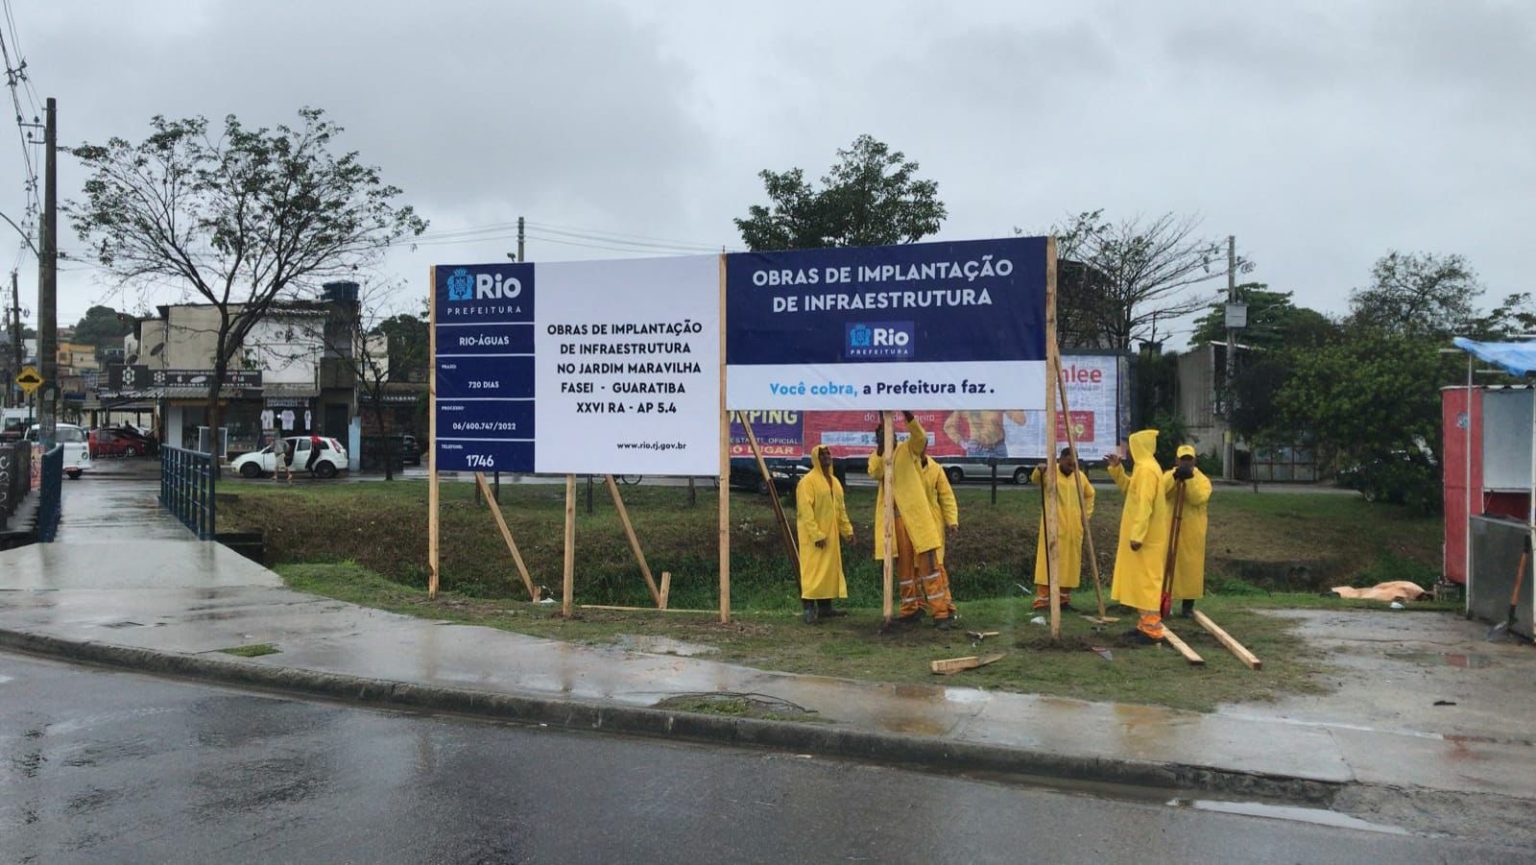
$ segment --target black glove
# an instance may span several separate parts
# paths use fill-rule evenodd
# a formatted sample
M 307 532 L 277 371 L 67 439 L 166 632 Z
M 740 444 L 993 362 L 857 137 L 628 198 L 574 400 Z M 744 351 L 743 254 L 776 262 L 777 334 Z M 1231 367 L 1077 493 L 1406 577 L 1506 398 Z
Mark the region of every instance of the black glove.
M 1174 472 L 1174 477 L 1180 481 L 1186 481 L 1193 477 L 1194 471 L 1194 466 L 1190 465 L 1179 465 Z

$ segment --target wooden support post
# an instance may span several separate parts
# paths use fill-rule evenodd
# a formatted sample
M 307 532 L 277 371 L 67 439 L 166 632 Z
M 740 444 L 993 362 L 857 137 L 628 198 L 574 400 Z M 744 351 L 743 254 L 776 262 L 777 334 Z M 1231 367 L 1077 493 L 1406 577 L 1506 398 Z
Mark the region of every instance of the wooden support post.
M 499 501 L 490 487 L 483 472 L 476 472 L 475 477 L 477 486 L 483 494 L 503 538 L 514 560 L 517 569 L 532 601 L 536 603 L 539 599 L 538 593 L 499 505 Z
M 1057 343 L 1056 295 L 1057 279 L 1057 257 L 1056 240 L 1054 236 L 1046 239 L 1046 291 L 1045 344 L 1047 356 L 1046 383 L 1046 423 L 1047 471 L 1044 479 L 1045 507 L 1043 518 L 1046 535 L 1046 548 L 1049 590 L 1050 630 L 1053 640 L 1060 641 L 1060 556 L 1057 440 L 1056 388 L 1051 385 L 1059 379 L 1059 349 Z
M 794 579 L 799 580 L 800 569 L 798 550 L 795 536 L 783 509 L 774 480 L 763 456 L 750 421 L 744 412 L 737 412 L 736 416 L 742 423 L 749 444 L 769 495 L 781 536 L 791 563 Z
M 1251 669 L 1256 671 L 1263 669 L 1261 660 L 1202 612 L 1197 610 L 1193 615 L 1194 620 L 1215 638 L 1235 656 Z
M 668 571 L 663 571 L 661 576 L 659 608 L 663 610 L 668 610 L 671 579 L 671 573 Z
M 636 559 L 653 602 L 659 607 L 664 606 L 661 595 L 651 573 L 616 482 L 612 475 L 605 475 L 605 481 L 619 516 L 633 554 Z
M 1085 500 L 1080 482 L 1074 482 L 1074 488 L 1076 492 L 1085 540 L 1088 551 L 1094 583 L 1098 614 L 1096 624 L 1105 624 L 1118 621 L 1118 619 L 1107 617 L 1103 596 L 1101 576 Z M 1075 431 L 1071 416 L 1065 381 L 1059 370 L 1056 380 L 1061 402 L 1061 409 L 1066 418 L 1065 426 L 1070 452 L 1077 472 L 1086 478 L 1086 472 L 1079 458 L 1075 438 Z
M 440 514 L 439 477 L 437 459 L 437 435 L 436 410 L 437 388 L 435 314 L 437 285 L 435 275 L 437 268 L 433 265 L 429 275 L 429 360 L 431 367 L 429 382 L 429 457 L 429 599 L 435 599 L 439 590 L 440 574 L 439 542 L 440 532 Z
M 895 509 L 893 483 L 895 440 L 891 412 L 882 411 L 883 437 L 883 477 L 880 484 L 884 503 L 882 509 L 884 550 L 883 561 L 883 623 L 889 627 L 893 617 L 893 594 L 895 539 L 894 528 Z
M 722 253 L 719 258 L 719 409 L 717 413 L 719 432 L 718 529 L 719 577 L 719 619 L 722 625 L 730 621 L 730 519 L 729 496 L 730 464 L 730 425 L 727 407 L 726 345 L 727 334 L 726 319 L 726 256 Z
M 573 612 L 573 596 L 575 553 L 575 474 L 567 474 L 565 485 L 565 510 L 562 597 L 562 614 L 569 619 Z
M 1206 663 L 1203 658 L 1174 633 L 1165 623 L 1164 626 L 1165 640 L 1179 652 L 1191 666 L 1202 666 Z

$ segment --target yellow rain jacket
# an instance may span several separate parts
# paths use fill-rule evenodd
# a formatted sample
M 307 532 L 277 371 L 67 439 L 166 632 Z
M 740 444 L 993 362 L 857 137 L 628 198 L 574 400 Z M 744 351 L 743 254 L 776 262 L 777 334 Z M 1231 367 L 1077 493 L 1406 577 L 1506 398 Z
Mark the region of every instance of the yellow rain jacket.
M 1164 474 L 1155 457 L 1157 431 L 1149 429 L 1132 434 L 1129 440 L 1134 467 L 1129 477 L 1122 466 L 1111 467 L 1110 475 L 1125 494 L 1111 594 L 1114 600 L 1139 610 L 1159 610 L 1171 517 L 1171 507 L 1164 490 Z M 1141 548 L 1134 552 L 1129 545 L 1134 541 L 1141 543 Z
M 1203 588 L 1208 520 L 1208 505 L 1213 489 L 1210 479 L 1196 467 L 1193 477 L 1184 482 L 1185 490 L 1172 591 L 1173 600 L 1200 599 L 1204 594 Z M 1175 501 L 1176 483 L 1171 470 L 1165 474 L 1164 488 L 1171 521 Z
M 835 476 L 819 465 L 820 452 L 826 450 L 826 446 L 817 446 L 812 453 L 812 470 L 799 480 L 796 490 L 796 517 L 800 567 L 801 597 L 805 599 L 847 598 L 846 580 L 843 570 L 839 536 L 844 539 L 852 539 L 853 528 L 846 511 L 843 488 Z M 827 541 L 823 547 L 816 547 L 818 541 Z
M 893 481 L 895 493 L 895 505 L 912 543 L 914 552 L 920 554 L 938 549 L 942 544 L 942 533 L 929 505 L 923 475 L 922 458 L 926 451 L 926 431 L 916 419 L 908 423 L 909 438 L 896 446 L 893 461 Z M 884 514 L 884 459 L 880 453 L 874 453 L 869 456 L 867 470 L 870 477 L 882 482 L 882 487 L 877 497 L 875 515 L 875 558 L 883 561 L 885 529 Z
M 1079 587 L 1082 564 L 1082 549 L 1084 540 L 1083 519 L 1084 507 L 1089 518 L 1094 514 L 1096 492 L 1080 467 L 1070 477 L 1058 475 L 1056 488 L 1059 503 L 1059 545 L 1061 570 L 1058 585 L 1065 590 Z M 1035 584 L 1049 585 L 1046 554 L 1047 549 L 1044 518 L 1042 513 L 1039 529 L 1035 570 Z M 1031 484 L 1043 484 L 1043 475 L 1038 468 L 1031 473 Z M 1083 491 L 1081 508 L 1074 484 Z
M 946 536 L 942 533 L 945 527 L 958 527 L 958 505 L 951 485 L 945 472 L 936 461 L 930 459 L 924 471 L 924 481 L 930 510 L 936 523 L 940 528 L 940 543 L 936 555 L 937 564 L 943 565 L 944 561 Z

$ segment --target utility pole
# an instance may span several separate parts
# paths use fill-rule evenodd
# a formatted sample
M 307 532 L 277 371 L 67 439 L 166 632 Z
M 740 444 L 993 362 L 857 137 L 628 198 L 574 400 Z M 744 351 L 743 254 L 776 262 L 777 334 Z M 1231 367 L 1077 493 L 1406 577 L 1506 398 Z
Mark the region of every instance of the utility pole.
M 38 341 L 38 356 L 44 381 L 39 402 L 39 439 L 45 449 L 51 448 L 55 441 L 59 387 L 57 379 L 57 337 L 56 314 L 57 264 L 57 162 L 56 99 L 50 96 L 46 101 L 44 127 L 45 179 L 39 260 Z
M 1225 381 L 1226 398 L 1225 403 L 1227 425 L 1224 435 L 1223 464 L 1223 478 L 1229 481 L 1235 480 L 1235 437 L 1231 425 L 1235 396 L 1236 354 L 1237 350 L 1235 338 L 1236 332 L 1230 308 L 1238 302 L 1236 284 L 1235 235 L 1228 235 L 1228 309 L 1225 316 L 1226 330 Z
M 517 222 L 517 262 L 523 262 L 526 260 L 524 247 L 525 237 L 525 222 L 524 218 L 520 216 Z
M 19 373 L 24 362 L 24 350 L 19 299 L 18 271 L 14 269 L 11 273 L 11 334 L 13 346 L 14 361 L 12 372 L 13 376 Z M 11 401 L 13 405 L 17 405 L 20 398 L 17 390 L 18 386 L 12 381 L 6 381 L 6 392 L 12 397 Z

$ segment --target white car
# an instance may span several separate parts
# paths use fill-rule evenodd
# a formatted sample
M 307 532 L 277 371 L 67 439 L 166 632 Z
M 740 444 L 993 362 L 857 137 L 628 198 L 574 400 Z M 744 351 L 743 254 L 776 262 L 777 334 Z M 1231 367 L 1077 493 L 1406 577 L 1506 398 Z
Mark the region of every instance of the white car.
M 277 468 L 277 457 L 272 444 L 260 450 L 245 454 L 233 461 L 231 467 L 244 478 L 253 479 L 275 472 Z M 330 478 L 348 468 L 348 454 L 340 442 L 334 438 L 320 437 L 320 455 L 314 468 L 315 477 Z M 294 449 L 293 469 L 296 473 L 305 471 L 310 455 L 311 440 L 309 436 L 291 436 L 281 440 L 284 444 L 292 442 Z
M 63 458 L 64 472 L 71 479 L 78 479 L 84 471 L 92 468 L 87 431 L 80 427 L 72 424 L 57 423 L 55 429 L 55 442 L 64 447 Z M 39 428 L 35 424 L 26 431 L 25 439 L 30 442 L 38 442 Z

